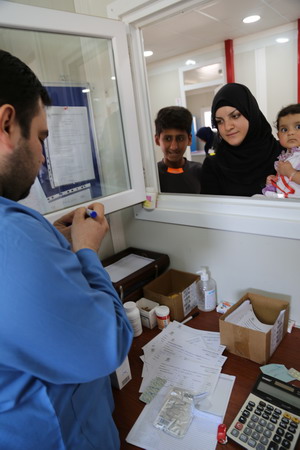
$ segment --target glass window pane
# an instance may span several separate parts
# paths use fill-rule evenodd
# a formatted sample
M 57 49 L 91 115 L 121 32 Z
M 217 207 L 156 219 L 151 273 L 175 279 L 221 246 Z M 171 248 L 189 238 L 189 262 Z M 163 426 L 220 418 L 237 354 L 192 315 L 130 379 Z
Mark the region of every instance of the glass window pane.
M 24 202 L 44 213 L 51 212 L 102 197 L 125 191 L 131 188 L 120 107 L 112 43 L 111 39 L 107 39 L 51 33 L 0 28 L 0 47 L 12 53 L 29 65 L 49 91 L 53 105 L 47 110 L 49 131 L 49 137 L 44 145 L 45 162 L 30 195 Z

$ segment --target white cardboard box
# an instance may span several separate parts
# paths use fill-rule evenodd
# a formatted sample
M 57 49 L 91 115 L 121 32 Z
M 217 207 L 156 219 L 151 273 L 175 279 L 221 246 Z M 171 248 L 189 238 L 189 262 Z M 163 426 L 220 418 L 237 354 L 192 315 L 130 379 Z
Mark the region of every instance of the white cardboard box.
M 129 362 L 128 357 L 126 357 L 124 361 L 115 372 L 110 375 L 112 387 L 113 386 L 116 388 L 121 390 L 132 378 Z
M 143 297 L 136 302 L 136 304 L 140 311 L 141 319 L 143 325 L 151 329 L 157 326 L 157 321 L 155 312 L 155 308 L 160 305 L 159 304 L 159 303 L 153 301 L 145 298 Z

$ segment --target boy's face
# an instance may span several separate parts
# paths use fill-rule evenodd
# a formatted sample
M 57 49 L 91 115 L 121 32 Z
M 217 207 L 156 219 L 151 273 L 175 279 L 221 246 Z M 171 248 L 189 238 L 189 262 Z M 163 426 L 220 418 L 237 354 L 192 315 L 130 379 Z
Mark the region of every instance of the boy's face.
M 155 143 L 161 147 L 164 157 L 164 161 L 167 166 L 174 167 L 182 167 L 183 163 L 184 163 L 183 156 L 186 150 L 187 146 L 191 145 L 192 136 L 183 130 L 173 129 L 165 129 L 159 136 L 155 134 Z
M 283 147 L 288 149 L 300 146 L 300 114 L 290 114 L 283 117 L 279 117 L 279 121 L 278 136 L 280 143 Z

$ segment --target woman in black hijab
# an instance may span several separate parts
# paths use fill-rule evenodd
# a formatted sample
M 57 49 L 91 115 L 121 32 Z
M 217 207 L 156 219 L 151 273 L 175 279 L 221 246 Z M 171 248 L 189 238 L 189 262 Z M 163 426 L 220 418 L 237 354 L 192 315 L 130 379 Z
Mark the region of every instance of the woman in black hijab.
M 220 139 L 216 154 L 205 158 L 202 169 L 201 188 L 201 194 L 250 196 L 262 192 L 268 173 L 275 173 L 274 162 L 282 149 L 279 142 L 273 137 L 271 127 L 260 110 L 256 100 L 248 88 L 242 84 L 230 83 L 221 88 L 214 97 L 212 108 L 212 123 L 217 128 Z

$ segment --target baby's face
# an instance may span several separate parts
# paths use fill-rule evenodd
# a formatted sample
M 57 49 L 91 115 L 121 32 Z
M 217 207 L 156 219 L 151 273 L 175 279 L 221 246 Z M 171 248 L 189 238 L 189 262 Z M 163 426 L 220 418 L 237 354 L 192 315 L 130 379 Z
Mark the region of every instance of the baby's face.
M 278 137 L 281 145 L 285 148 L 289 149 L 295 147 L 300 147 L 300 114 L 289 114 L 279 119 Z

